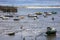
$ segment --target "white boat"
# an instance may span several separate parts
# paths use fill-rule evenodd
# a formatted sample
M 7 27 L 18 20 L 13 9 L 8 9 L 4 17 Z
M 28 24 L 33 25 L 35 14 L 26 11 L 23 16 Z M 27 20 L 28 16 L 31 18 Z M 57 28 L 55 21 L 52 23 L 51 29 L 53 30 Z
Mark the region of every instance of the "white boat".
M 6 20 L 10 18 L 8 17 L 4 17 L 2 14 L 0 17 L 2 20 Z
M 47 15 L 52 15 L 52 13 L 48 12 L 43 12 Z
M 28 17 L 37 17 L 37 15 L 29 14 L 28 13 Z

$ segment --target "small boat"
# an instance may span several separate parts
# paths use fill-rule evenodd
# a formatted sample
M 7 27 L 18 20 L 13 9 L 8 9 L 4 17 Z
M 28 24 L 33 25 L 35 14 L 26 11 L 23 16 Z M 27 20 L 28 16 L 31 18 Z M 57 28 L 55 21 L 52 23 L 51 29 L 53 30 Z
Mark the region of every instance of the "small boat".
M 5 17 L 13 17 L 13 15 L 5 15 Z
M 15 21 L 19 21 L 21 19 L 12 19 Z
M 56 35 L 56 29 L 55 28 L 47 27 L 47 29 L 46 34 L 49 35 Z
M 37 15 L 28 14 L 28 17 L 37 17 Z
M 24 16 L 20 16 L 20 19 L 24 19 Z
M 15 35 L 15 32 L 11 32 L 7 34 L 10 36 Z
M 48 12 L 43 12 L 47 15 L 52 15 L 52 13 Z
M 36 12 L 38 13 L 34 13 L 37 15 L 42 15 L 42 12 Z
M 10 18 L 8 17 L 2 17 L 3 20 L 8 20 Z
M 52 11 L 51 13 L 53 14 L 57 14 L 57 12 Z
M 47 15 L 45 14 L 42 15 L 45 17 L 47 17 Z

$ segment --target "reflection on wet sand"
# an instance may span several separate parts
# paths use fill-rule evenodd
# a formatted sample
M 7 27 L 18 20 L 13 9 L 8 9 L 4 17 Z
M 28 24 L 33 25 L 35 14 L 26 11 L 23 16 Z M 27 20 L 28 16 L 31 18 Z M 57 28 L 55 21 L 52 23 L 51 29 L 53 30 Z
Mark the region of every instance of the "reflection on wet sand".
M 46 39 L 49 40 L 56 40 L 56 35 L 52 35 L 50 36 L 46 36 Z

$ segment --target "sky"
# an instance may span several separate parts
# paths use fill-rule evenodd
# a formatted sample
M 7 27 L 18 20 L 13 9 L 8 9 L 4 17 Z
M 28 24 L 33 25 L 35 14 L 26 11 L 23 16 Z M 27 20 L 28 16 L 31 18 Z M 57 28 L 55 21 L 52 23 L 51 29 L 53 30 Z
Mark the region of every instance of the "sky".
M 8 5 L 17 6 L 21 6 L 24 5 L 22 6 L 27 5 L 59 5 L 60 7 L 60 0 L 0 0 L 0 5 Z

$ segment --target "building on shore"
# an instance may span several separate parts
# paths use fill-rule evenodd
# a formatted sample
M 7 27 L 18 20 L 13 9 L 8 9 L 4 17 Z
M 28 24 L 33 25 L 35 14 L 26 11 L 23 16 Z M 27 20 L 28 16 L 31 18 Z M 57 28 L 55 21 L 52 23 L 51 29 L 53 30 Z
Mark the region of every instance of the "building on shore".
M 9 6 L 0 6 L 0 11 L 5 12 L 17 12 L 17 7 Z

